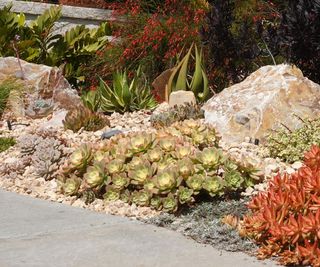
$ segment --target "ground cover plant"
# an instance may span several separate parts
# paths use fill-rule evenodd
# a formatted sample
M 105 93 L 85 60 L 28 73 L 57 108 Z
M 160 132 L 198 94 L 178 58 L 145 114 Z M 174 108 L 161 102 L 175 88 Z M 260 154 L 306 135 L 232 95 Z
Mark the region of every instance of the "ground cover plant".
M 311 119 L 303 120 L 302 118 L 298 118 L 302 121 L 302 126 L 296 130 L 291 130 L 284 126 L 282 129 L 275 131 L 269 135 L 267 139 L 266 146 L 268 148 L 270 156 L 275 158 L 278 157 L 287 162 L 292 163 L 296 161 L 302 160 L 305 152 L 309 150 L 313 144 L 318 145 L 320 144 L 320 121 L 319 119 L 309 120 Z
M 16 142 L 14 138 L 0 137 L 0 153 L 6 150 L 12 146 L 13 146 L 17 143 Z
M 180 206 L 193 203 L 205 195 L 213 197 L 234 194 L 259 181 L 254 168 L 248 164 L 237 162 L 228 158 L 217 146 L 218 139 L 214 129 L 193 120 L 186 120 L 154 133 L 132 133 L 125 137 L 121 136 L 113 139 L 95 149 L 87 145 L 82 146 L 73 153 L 62 169 L 62 174 L 59 179 L 62 192 L 68 195 L 75 195 L 80 196 L 89 191 L 99 197 L 103 197 L 107 201 L 121 200 L 141 206 L 149 206 L 155 209 L 171 212 L 177 211 Z
M 291 265 L 303 265 L 320 266 L 320 207 L 320 150 L 319 146 L 314 146 L 305 155 L 304 162 L 305 166 L 300 168 L 297 172 L 291 175 L 285 174 L 275 176 L 270 182 L 268 190 L 254 197 L 248 205 L 252 213 L 245 217 L 243 223 L 244 230 L 247 236 L 255 240 L 260 245 L 259 254 L 260 258 L 264 258 L 274 256 L 280 256 L 280 264 Z

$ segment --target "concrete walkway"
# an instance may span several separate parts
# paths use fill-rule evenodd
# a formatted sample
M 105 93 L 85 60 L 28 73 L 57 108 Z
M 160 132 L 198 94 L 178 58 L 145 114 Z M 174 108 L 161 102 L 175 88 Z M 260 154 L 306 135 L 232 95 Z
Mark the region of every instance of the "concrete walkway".
M 70 267 L 99 267 L 103 266 L 114 267 L 158 267 L 180 266 L 187 267 L 225 267 L 277 266 L 271 261 L 261 262 L 240 253 L 230 253 L 217 250 L 210 246 L 201 245 L 175 232 L 123 218 L 101 214 L 64 205 L 36 199 L 0 190 L 0 267 L 7 267 Z

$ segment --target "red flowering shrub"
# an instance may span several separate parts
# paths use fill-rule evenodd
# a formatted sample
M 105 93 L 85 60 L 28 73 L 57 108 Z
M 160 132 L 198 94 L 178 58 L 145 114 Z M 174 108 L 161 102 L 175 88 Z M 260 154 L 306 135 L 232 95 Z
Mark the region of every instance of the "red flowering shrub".
M 286 265 L 297 264 L 320 266 L 320 148 L 314 145 L 311 150 L 305 154 L 305 166 L 301 168 L 295 173 L 291 175 L 286 174 L 275 176 L 271 182 L 268 190 L 253 198 L 249 204 L 252 214 L 245 217 L 243 223 L 244 230 L 247 235 L 257 241 L 261 246 L 259 250 L 259 256 L 262 258 L 273 256 L 279 256 L 281 263 Z

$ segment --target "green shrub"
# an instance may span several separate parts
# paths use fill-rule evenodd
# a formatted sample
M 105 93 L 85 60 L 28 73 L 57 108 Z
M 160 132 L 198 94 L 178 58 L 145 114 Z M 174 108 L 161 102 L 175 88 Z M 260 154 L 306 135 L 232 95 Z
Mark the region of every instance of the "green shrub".
M 219 140 L 213 128 L 203 125 L 199 122 L 192 120 L 187 120 L 162 130 L 155 134 L 149 133 L 132 133 L 126 136 L 118 136 L 94 149 L 87 145 L 81 147 L 74 152 L 64 166 L 62 175 L 59 180 L 62 192 L 68 195 L 81 195 L 88 191 L 94 191 L 97 197 L 103 197 L 107 201 L 121 200 L 141 206 L 149 206 L 158 210 L 163 210 L 169 212 L 174 212 L 182 205 L 191 204 L 205 196 L 218 197 L 241 191 L 256 181 L 255 169 L 251 166 L 233 161 L 225 156 L 217 146 Z
M 0 137 L 0 152 L 2 152 L 6 150 L 12 146 L 14 146 L 16 143 L 15 139 L 13 138 Z
M 304 152 L 309 150 L 313 144 L 318 145 L 320 144 L 320 119 L 316 119 L 314 120 L 307 120 L 303 121 L 302 127 L 296 130 L 292 131 L 286 127 L 273 133 L 269 135 L 267 139 L 266 146 L 269 150 L 270 156 L 273 157 L 278 157 L 287 162 L 292 163 L 299 160 L 303 159 Z

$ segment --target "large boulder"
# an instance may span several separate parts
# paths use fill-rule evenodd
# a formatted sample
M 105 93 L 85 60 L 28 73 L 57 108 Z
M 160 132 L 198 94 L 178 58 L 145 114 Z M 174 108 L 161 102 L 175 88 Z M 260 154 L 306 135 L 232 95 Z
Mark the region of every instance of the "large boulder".
M 63 76 L 61 72 L 58 68 L 35 64 L 20 60 L 21 69 L 17 58 L 11 57 L 4 58 L 0 58 L 0 85 L 4 80 L 11 79 L 17 79 L 22 89 L 22 100 L 18 101 L 15 100 L 13 112 L 16 117 L 23 117 L 38 118 L 45 117 L 52 113 L 55 110 L 63 109 L 68 110 L 77 106 L 82 105 L 81 99 L 78 95 L 76 90 L 72 89 L 69 83 Z
M 205 116 L 205 121 L 215 126 L 222 136 L 223 139 L 228 142 L 236 142 L 243 141 L 245 137 L 250 137 L 255 139 L 259 139 L 263 142 L 270 131 L 285 126 L 292 130 L 300 127 L 302 121 L 298 118 L 314 118 L 319 116 L 320 110 L 320 86 L 306 78 L 297 67 L 285 64 L 273 66 L 264 66 L 249 76 L 242 82 L 225 89 L 220 93 L 211 98 L 204 106 Z

